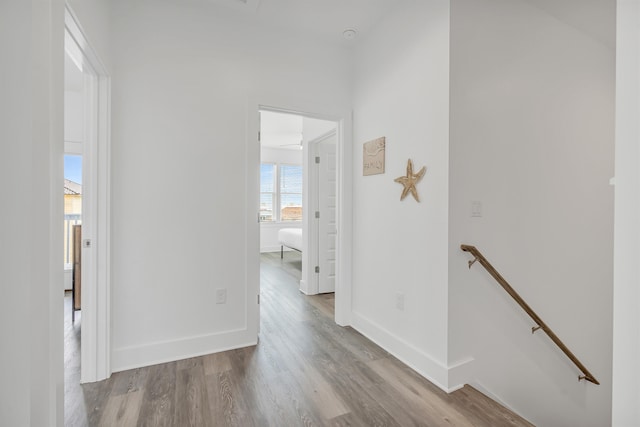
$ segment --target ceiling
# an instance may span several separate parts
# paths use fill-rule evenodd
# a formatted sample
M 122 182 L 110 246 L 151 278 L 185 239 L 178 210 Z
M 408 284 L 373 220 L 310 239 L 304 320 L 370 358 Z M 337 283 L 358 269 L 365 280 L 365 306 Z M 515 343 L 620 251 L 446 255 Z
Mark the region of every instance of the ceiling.
M 259 21 L 297 32 L 302 32 L 330 41 L 346 44 L 353 43 L 353 40 L 346 40 L 342 34 L 346 29 L 354 29 L 357 33 L 356 39 L 367 34 L 375 25 L 394 10 L 406 4 L 407 0 L 203 0 L 255 16 Z
M 262 147 L 296 150 L 301 149 L 301 141 L 311 141 L 323 135 L 336 128 L 336 123 L 329 121 L 309 118 L 294 114 L 283 113 L 268 111 L 260 111 L 260 132 L 261 136 L 260 141 Z
M 616 0 L 523 0 L 526 2 L 544 11 L 553 16 L 560 21 L 584 33 L 601 42 L 611 48 L 615 48 Z
M 357 31 L 356 40 L 365 36 L 377 24 L 395 10 L 407 4 L 410 0 L 199 0 L 233 9 L 252 16 L 261 22 L 290 30 L 297 33 L 301 32 L 346 45 L 353 44 L 355 40 L 346 40 L 342 35 L 345 29 L 353 29 Z M 563 22 L 613 48 L 615 44 L 615 0 L 521 0 L 548 13 Z

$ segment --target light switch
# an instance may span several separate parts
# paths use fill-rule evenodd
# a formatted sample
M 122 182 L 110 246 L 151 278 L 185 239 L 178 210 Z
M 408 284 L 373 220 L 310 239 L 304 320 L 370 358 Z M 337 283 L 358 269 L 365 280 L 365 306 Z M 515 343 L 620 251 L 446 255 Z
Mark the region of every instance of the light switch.
M 480 201 L 472 201 L 471 204 L 471 217 L 481 217 L 483 216 L 482 207 L 482 202 Z
M 225 289 L 217 289 L 215 294 L 216 298 L 216 304 L 226 304 L 227 298 L 227 290 Z

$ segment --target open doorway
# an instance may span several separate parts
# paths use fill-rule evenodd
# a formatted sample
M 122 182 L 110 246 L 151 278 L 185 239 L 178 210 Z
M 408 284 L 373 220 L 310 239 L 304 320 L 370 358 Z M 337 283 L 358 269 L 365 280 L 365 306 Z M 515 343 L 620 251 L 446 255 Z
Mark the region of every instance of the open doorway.
M 109 281 L 110 259 L 110 231 L 109 189 L 110 185 L 109 161 L 110 157 L 110 79 L 105 67 L 84 34 L 77 18 L 69 6 L 65 4 L 65 26 L 64 43 L 65 65 L 65 152 L 70 162 L 81 162 L 81 171 L 75 170 L 76 175 L 69 180 L 81 186 L 74 186 L 81 194 L 81 227 L 74 252 L 81 255 L 81 268 L 77 277 L 81 282 L 81 295 L 78 302 L 79 311 L 74 311 L 68 299 L 64 319 L 69 319 L 69 328 L 65 330 L 65 424 L 80 425 L 86 424 L 85 420 L 79 418 L 84 412 L 75 410 L 74 404 L 82 405 L 83 399 L 80 384 L 105 379 L 110 376 L 110 285 Z M 71 313 L 75 314 L 75 322 L 71 321 Z
M 74 261 L 78 255 L 74 247 L 74 229 L 82 224 L 82 155 L 84 132 L 84 77 L 81 64 L 77 64 L 69 53 L 65 51 L 64 72 L 64 138 L 65 142 L 64 169 L 64 251 L 65 291 L 71 291 L 78 280 L 74 280 Z M 79 297 L 72 311 L 79 310 L 81 301 Z
M 325 294 L 324 303 L 334 304 L 336 260 L 336 239 L 337 235 L 336 216 L 337 209 L 336 150 L 338 122 L 315 118 L 309 115 L 269 109 L 260 109 L 260 241 L 261 263 L 276 267 L 295 279 L 297 288 L 305 295 Z
M 82 178 L 83 174 L 83 141 L 85 137 L 85 108 L 84 103 L 86 98 L 82 62 L 71 54 L 75 50 L 65 45 L 64 78 L 64 136 L 65 144 L 64 167 L 64 222 L 63 226 L 64 290 L 64 373 L 65 395 L 65 424 L 71 424 L 78 404 L 83 399 L 79 399 L 81 376 L 81 308 L 82 304 L 81 291 L 81 249 L 78 241 L 81 237 L 83 202 Z
M 74 248 L 76 253 L 81 255 L 81 296 L 79 302 L 82 328 L 77 318 L 79 345 L 75 355 L 78 359 L 74 364 L 79 365 L 79 381 L 75 379 L 73 385 L 101 380 L 110 377 L 110 295 L 109 272 L 110 267 L 109 244 L 110 211 L 109 207 L 110 109 L 110 80 L 105 67 L 87 39 L 73 11 L 65 5 L 65 38 L 64 43 L 65 65 L 65 154 L 72 156 L 81 156 L 81 177 L 75 177 L 75 183 L 80 184 L 81 200 L 81 229 L 78 247 Z

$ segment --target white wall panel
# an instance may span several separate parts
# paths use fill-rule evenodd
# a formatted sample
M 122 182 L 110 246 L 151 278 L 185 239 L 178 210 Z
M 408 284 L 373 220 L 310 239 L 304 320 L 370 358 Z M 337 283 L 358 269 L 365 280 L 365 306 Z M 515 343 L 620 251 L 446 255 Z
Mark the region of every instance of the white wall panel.
M 451 8 L 451 85 L 449 309 L 450 363 L 474 357 L 473 372 L 466 380 L 487 391 L 539 426 L 602 426 L 610 424 L 611 404 L 611 357 L 613 237 L 613 188 L 608 183 L 613 174 L 614 132 L 614 52 L 612 48 L 525 1 L 453 0 Z M 532 321 L 478 264 L 468 269 L 469 256 L 459 250 L 461 243 L 476 245 L 521 295 L 601 382 L 600 386 L 577 381 L 579 371 L 541 331 L 531 335 Z M 471 217 L 472 201 L 482 202 L 483 217 Z

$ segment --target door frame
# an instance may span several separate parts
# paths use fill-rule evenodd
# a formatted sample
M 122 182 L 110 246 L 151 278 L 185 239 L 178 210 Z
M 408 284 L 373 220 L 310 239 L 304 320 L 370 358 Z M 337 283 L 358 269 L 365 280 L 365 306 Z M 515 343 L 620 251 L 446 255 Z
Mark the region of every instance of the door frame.
M 335 304 L 335 321 L 338 325 L 347 326 L 351 324 L 351 300 L 352 215 L 352 114 L 351 110 L 341 111 L 331 108 L 325 108 L 289 100 L 272 100 L 265 101 L 251 98 L 248 103 L 246 174 L 247 184 L 247 234 L 247 265 L 248 319 L 257 336 L 259 329 L 259 305 L 255 311 L 251 309 L 251 295 L 254 291 L 258 296 L 260 290 L 259 227 L 259 194 L 260 144 L 258 139 L 259 129 L 259 114 L 260 110 L 300 115 L 306 117 L 336 122 L 337 184 L 337 208 L 336 217 L 338 232 L 336 244 L 336 281 Z
M 93 382 L 108 378 L 111 374 L 110 291 L 110 140 L 110 77 L 104 65 L 91 45 L 76 16 L 68 4 L 65 4 L 65 48 L 73 58 L 82 64 L 85 77 L 84 104 L 84 138 L 82 151 L 83 159 L 83 255 L 82 282 L 81 383 Z

